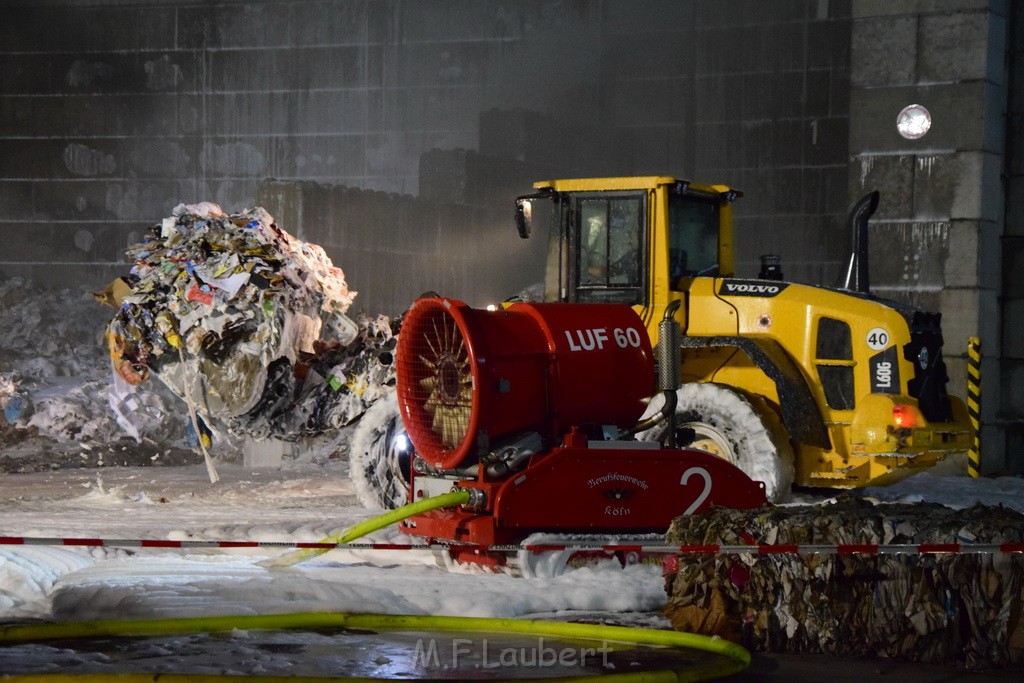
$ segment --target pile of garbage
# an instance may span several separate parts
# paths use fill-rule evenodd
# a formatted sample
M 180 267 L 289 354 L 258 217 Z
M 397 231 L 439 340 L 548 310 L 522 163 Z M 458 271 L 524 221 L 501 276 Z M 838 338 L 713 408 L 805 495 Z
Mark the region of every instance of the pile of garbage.
M 35 410 L 33 394 L 55 382 L 75 377 L 98 380 L 105 371 L 101 349 L 102 330 L 95 315 L 97 307 L 86 290 L 43 291 L 22 278 L 0 279 L 0 427 L 26 427 Z
M 931 663 L 961 663 L 970 668 L 1003 666 L 1024 660 L 1024 559 L 1018 554 L 915 554 L 681 555 L 665 578 L 668 601 L 665 612 L 677 630 L 722 636 L 760 652 L 826 653 L 838 656 L 879 656 Z M 716 508 L 703 515 L 676 518 L 668 533 L 668 543 L 684 545 L 800 544 L 805 545 L 960 543 L 1014 543 L 1024 541 L 1024 515 L 1005 508 L 979 505 L 962 511 L 928 503 L 876 505 L 846 494 L 829 505 L 734 510 Z
M 0 374 L 0 425 L 14 424 L 29 409 L 30 403 L 26 396 L 26 392 L 22 391 L 17 378 L 13 373 Z
M 351 319 L 346 314 L 356 293 L 349 290 L 342 271 L 333 265 L 320 246 L 299 240 L 280 228 L 262 207 L 228 215 L 215 204 L 178 205 L 171 216 L 151 228 L 145 240 L 127 250 L 134 263 L 129 276 L 114 282 L 96 297 L 119 308 L 105 335 L 115 373 L 115 393 L 121 398 L 154 374 L 188 405 L 190 412 L 224 422 L 232 432 L 257 437 L 296 438 L 343 426 L 358 417 L 394 379 L 392 354 L 395 342 L 392 322 L 385 317 Z
M 0 372 L 9 375 L 16 374 L 26 384 L 42 382 L 54 377 L 84 377 L 98 379 L 106 375 L 108 369 L 104 359 L 103 344 L 103 312 L 85 287 L 59 290 L 45 289 L 21 277 L 0 279 Z
M 54 443 L 116 441 L 126 436 L 107 407 L 110 370 L 104 343 L 105 315 L 85 287 L 55 290 L 41 287 L 23 278 L 14 277 L 0 280 L 0 445 L 23 444 L 18 457 L 23 458 L 30 440 L 39 450 L 55 447 Z M 139 405 L 146 408 L 136 414 L 139 433 L 151 438 L 182 434 L 182 422 L 164 410 L 163 397 L 153 391 L 138 397 Z M 3 455 L 13 455 L 9 449 Z

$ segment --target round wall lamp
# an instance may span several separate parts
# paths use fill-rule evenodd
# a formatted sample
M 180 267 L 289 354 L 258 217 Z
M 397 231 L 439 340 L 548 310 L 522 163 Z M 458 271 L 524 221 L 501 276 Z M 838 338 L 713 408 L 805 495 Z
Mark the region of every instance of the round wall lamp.
M 912 104 L 903 108 L 900 112 L 897 118 L 897 129 L 901 136 L 907 139 L 918 139 L 924 136 L 930 128 L 932 120 L 931 115 L 927 108 L 919 104 Z

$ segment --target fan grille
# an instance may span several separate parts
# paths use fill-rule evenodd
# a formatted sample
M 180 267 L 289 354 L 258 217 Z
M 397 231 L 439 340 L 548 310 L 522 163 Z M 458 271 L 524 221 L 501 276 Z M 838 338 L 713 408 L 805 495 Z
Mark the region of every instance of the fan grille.
M 439 305 L 406 320 L 400 336 L 399 374 L 404 377 L 399 389 L 409 421 L 410 435 L 422 454 L 433 460 L 430 452 L 462 450 L 471 431 L 474 393 L 473 363 L 463 332 L 454 316 Z
M 426 370 L 426 375 L 418 380 L 418 385 L 429 395 L 422 408 L 432 417 L 431 430 L 446 448 L 455 448 L 462 442 L 468 429 L 471 413 L 472 391 L 472 376 L 465 344 L 454 320 L 449 317 L 443 320 L 434 318 L 432 328 L 424 337 L 427 348 L 418 353 L 418 361 Z

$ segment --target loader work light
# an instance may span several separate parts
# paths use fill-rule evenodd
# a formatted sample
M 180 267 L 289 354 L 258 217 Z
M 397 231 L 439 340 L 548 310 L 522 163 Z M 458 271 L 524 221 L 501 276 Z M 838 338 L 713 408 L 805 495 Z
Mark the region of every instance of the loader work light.
M 921 138 L 929 131 L 932 120 L 931 115 L 927 108 L 919 104 L 912 104 L 903 108 L 900 112 L 897 118 L 897 129 L 902 137 L 913 140 Z

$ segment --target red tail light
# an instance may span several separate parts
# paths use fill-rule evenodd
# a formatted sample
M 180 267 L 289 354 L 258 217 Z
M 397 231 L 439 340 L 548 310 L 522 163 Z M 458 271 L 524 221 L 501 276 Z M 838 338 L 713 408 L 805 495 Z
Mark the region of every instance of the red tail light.
M 902 428 L 912 428 L 916 426 L 916 411 L 913 406 L 907 405 L 893 405 L 893 421 L 896 426 Z

